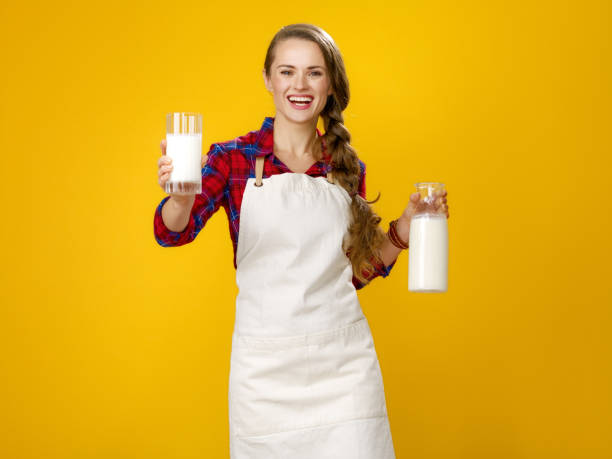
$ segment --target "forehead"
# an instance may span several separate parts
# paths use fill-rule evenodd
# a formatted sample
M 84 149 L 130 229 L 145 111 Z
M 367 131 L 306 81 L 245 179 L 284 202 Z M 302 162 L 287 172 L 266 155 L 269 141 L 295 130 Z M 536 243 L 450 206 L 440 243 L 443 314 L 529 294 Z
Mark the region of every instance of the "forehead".
M 297 39 L 291 38 L 278 43 L 275 52 L 274 66 L 287 65 L 292 65 L 298 67 L 304 67 L 318 65 L 325 67 L 325 63 L 323 55 L 317 44 L 309 40 Z

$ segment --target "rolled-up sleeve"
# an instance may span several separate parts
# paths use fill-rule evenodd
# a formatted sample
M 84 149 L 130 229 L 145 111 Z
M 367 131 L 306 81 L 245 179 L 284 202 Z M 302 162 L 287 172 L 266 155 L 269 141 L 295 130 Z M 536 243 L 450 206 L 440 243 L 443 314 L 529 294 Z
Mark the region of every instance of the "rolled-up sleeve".
M 202 192 L 196 196 L 190 215 L 188 223 L 184 230 L 179 232 L 169 230 L 164 223 L 161 214 L 162 208 L 171 196 L 164 197 L 155 209 L 154 218 L 154 237 L 159 245 L 165 247 L 180 246 L 192 242 L 204 226 L 208 220 L 219 208 L 228 197 L 228 186 L 231 167 L 229 155 L 219 144 L 212 144 L 209 150 L 207 161 L 202 170 Z
M 385 266 L 383 262 L 380 258 L 374 256 L 374 257 L 369 260 L 372 264 L 374 269 L 373 271 L 368 271 L 364 269 L 362 272 L 362 276 L 366 278 L 368 282 L 362 283 L 354 274 L 353 277 L 352 282 L 356 289 L 360 289 L 367 285 L 375 278 L 379 276 L 384 277 L 388 277 L 396 261 L 395 259 L 389 266 Z M 360 160 L 361 173 L 358 190 L 359 195 L 366 200 L 366 186 L 365 181 L 366 171 L 365 164 Z

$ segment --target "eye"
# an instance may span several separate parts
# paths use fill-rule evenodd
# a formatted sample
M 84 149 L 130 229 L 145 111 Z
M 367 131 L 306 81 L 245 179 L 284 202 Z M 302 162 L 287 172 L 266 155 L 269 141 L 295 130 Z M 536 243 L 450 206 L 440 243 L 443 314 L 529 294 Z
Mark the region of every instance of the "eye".
M 314 71 L 310 73 L 317 76 L 321 76 L 322 74 L 322 72 L 318 71 Z M 284 71 L 279 72 L 284 75 L 284 74 L 288 74 L 292 72 L 288 70 L 284 70 Z

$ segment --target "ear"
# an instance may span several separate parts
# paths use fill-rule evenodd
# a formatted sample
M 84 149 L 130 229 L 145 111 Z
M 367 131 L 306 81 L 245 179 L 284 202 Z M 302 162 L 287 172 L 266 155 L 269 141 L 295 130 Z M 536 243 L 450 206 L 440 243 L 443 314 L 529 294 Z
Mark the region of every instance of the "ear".
M 269 80 L 266 75 L 265 69 L 262 70 L 262 75 L 264 80 L 264 84 L 265 84 L 267 90 L 271 93 L 273 92 L 271 84 Z

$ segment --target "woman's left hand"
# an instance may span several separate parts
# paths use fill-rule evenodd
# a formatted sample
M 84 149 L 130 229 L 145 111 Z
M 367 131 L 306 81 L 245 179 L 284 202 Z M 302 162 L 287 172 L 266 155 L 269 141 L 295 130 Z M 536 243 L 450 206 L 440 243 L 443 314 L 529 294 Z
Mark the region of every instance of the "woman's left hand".
M 426 203 L 421 198 L 420 193 L 416 192 L 410 195 L 410 200 L 401 217 L 399 218 L 405 221 L 411 221 L 412 216 L 426 207 Z M 449 213 L 447 201 L 447 190 L 439 190 L 435 192 L 434 209 L 437 213 L 441 213 L 445 214 L 447 219 L 449 218 Z

